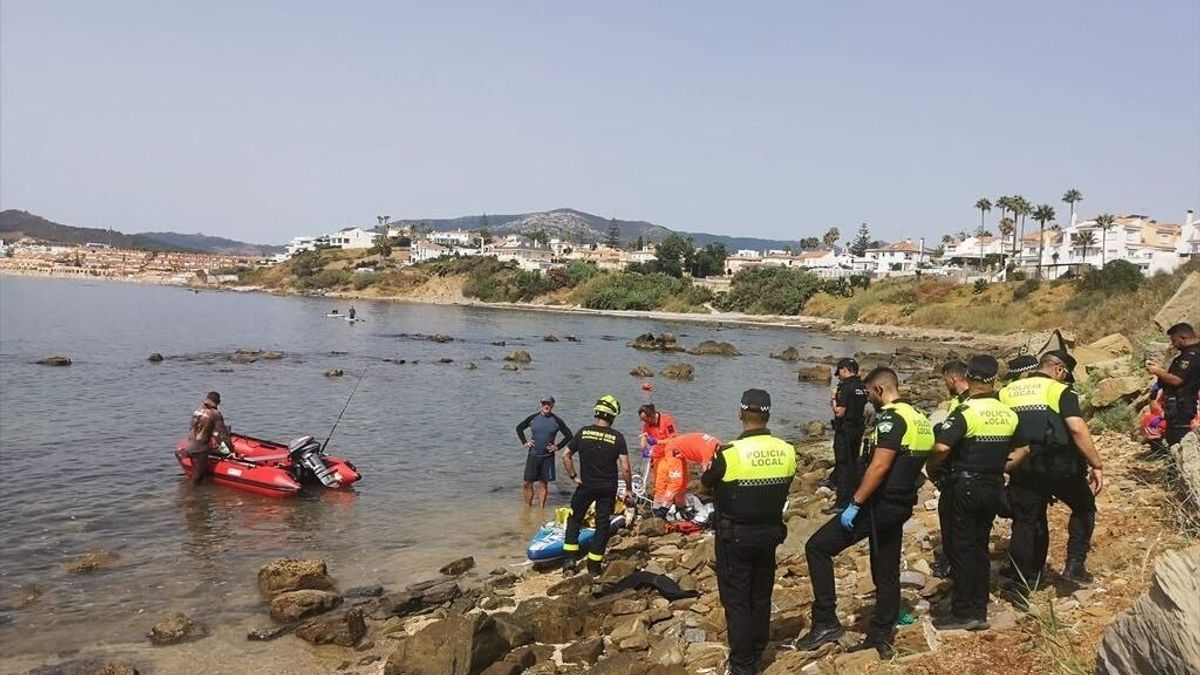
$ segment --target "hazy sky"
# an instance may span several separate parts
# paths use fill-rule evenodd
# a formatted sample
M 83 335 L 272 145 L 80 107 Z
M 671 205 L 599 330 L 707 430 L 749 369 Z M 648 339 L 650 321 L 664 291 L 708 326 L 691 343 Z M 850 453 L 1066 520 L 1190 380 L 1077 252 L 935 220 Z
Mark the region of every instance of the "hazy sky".
M 376 219 L 521 212 L 570 206 L 605 216 L 649 220 L 675 229 L 786 238 L 818 234 L 832 224 L 847 231 L 865 219 L 880 238 L 933 235 L 977 225 L 976 199 L 1018 192 L 1067 212 L 1059 197 L 1071 186 L 1085 193 L 1081 212 L 1143 213 L 1174 223 L 1200 204 L 1200 3 L 1196 2 L 753 2 L 224 2 L 5 0 L 0 8 L 0 207 L 26 209 L 64 223 L 139 231 L 167 229 L 270 242 Z

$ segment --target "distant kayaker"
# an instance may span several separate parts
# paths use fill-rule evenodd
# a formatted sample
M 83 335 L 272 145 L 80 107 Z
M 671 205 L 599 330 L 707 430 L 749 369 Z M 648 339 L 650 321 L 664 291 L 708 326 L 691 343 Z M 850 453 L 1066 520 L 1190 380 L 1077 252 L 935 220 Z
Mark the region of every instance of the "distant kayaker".
M 200 484 L 208 473 L 210 468 L 209 456 L 214 438 L 220 444 L 225 444 L 232 453 L 233 445 L 228 428 L 219 409 L 221 398 L 219 392 L 211 391 L 206 396 L 200 407 L 192 414 L 187 452 L 190 457 L 193 470 L 190 484 L 195 486 Z
M 351 305 L 348 311 L 348 317 L 352 320 L 356 318 L 356 311 L 354 307 L 352 306 Z
M 553 412 L 555 400 L 552 395 L 547 394 L 541 398 L 539 411 L 528 416 L 517 425 L 516 432 L 521 443 L 528 451 L 524 473 L 524 503 L 531 506 L 533 502 L 533 482 L 540 484 L 540 505 L 544 508 L 548 499 L 548 484 L 556 479 L 555 468 L 555 452 L 572 439 L 572 433 L 564 421 Z M 526 437 L 526 430 L 530 430 L 530 437 Z M 560 432 L 562 436 L 561 442 L 557 438 Z

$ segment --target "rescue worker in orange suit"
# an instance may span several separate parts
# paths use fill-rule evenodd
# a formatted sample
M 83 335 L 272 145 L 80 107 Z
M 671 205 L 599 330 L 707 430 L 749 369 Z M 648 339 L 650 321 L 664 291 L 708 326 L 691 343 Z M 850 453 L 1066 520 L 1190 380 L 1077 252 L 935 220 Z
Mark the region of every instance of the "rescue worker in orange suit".
M 760 659 L 769 639 L 771 600 L 776 568 L 775 548 L 785 539 L 787 532 L 782 513 L 796 469 L 796 453 L 791 443 L 772 436 L 767 426 L 770 417 L 771 397 L 765 390 L 751 389 L 743 392 L 738 416 L 744 433 L 716 453 L 701 479 L 703 484 L 714 491 L 716 573 L 720 600 L 724 608 L 730 650 L 726 672 L 736 675 L 751 675 L 759 672 Z
M 716 437 L 702 432 L 693 432 L 672 437 L 660 443 L 651 443 L 651 458 L 655 465 L 654 502 L 654 513 L 660 517 L 667 515 L 670 506 L 682 507 L 686 506 L 686 498 L 689 481 L 688 461 L 700 466 L 708 465 L 721 443 Z

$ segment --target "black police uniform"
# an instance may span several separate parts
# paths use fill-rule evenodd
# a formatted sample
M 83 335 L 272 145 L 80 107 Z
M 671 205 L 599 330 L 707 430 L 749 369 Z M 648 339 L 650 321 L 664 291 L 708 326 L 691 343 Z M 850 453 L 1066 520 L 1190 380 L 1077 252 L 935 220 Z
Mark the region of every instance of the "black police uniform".
M 1038 371 L 1026 379 L 1011 383 L 999 392 L 1000 400 L 1018 414 L 1023 434 L 1029 443 L 1029 457 L 1013 471 L 1008 488 L 1008 495 L 1013 521 L 1009 553 L 1017 575 L 1014 580 L 1033 589 L 1041 577 L 1048 553 L 1049 537 L 1047 510 L 1053 498 L 1060 500 L 1072 510 L 1068 523 L 1067 569 L 1083 569 L 1096 523 L 1095 497 L 1087 480 L 1087 465 L 1072 441 L 1065 419 L 1082 416 L 1078 395 L 1069 387 Z
M 1163 408 L 1167 426 L 1164 439 L 1169 446 L 1180 442 L 1190 429 L 1190 424 L 1197 414 L 1197 394 L 1200 389 L 1200 343 L 1189 347 L 1185 347 L 1172 361 L 1168 369 L 1168 373 L 1180 377 L 1183 381 L 1180 387 L 1175 387 L 1163 384 L 1164 403 Z
M 904 524 L 911 517 L 924 464 L 934 443 L 934 432 L 929 420 L 907 402 L 897 401 L 882 407 L 873 432 L 872 448 L 885 448 L 897 451 L 894 460 L 879 487 L 864 503 L 850 530 L 843 528 L 839 515 L 832 518 L 812 535 L 804 547 L 814 593 L 812 615 L 813 637 L 823 629 L 840 626 L 837 618 L 833 557 L 865 538 L 869 538 L 871 573 L 876 589 L 876 605 L 864 644 L 891 647 L 900 604 L 899 568 Z
M 941 493 L 938 503 L 938 513 L 939 527 L 941 534 L 941 559 L 935 562 L 932 568 L 934 575 L 943 578 L 950 578 L 952 570 L 949 559 L 950 541 L 953 537 L 952 518 L 952 502 L 946 495 L 949 488 L 949 481 L 948 464 L 943 462 L 942 469 L 929 477 Z M 951 414 L 969 398 L 969 393 L 965 391 L 950 399 L 947 411 L 947 417 Z
M 842 508 L 849 503 L 860 479 L 859 460 L 864 432 L 864 409 L 867 403 L 866 391 L 860 377 L 856 374 L 838 384 L 835 394 L 836 407 L 845 407 L 845 414 L 840 418 L 833 418 L 834 436 L 833 445 L 835 461 L 834 480 L 836 488 L 835 507 Z
M 701 477 L 702 483 L 714 491 L 716 537 L 715 541 L 716 567 L 719 595 L 724 608 L 730 649 L 729 661 L 730 671 L 736 673 L 756 673 L 762 653 L 768 642 L 772 592 L 776 567 L 775 550 L 788 534 L 781 514 L 796 470 L 795 450 L 790 443 L 772 436 L 767 428 L 746 431 L 731 443 L 719 449 L 710 466 Z M 742 409 L 769 411 L 771 397 L 763 390 L 748 390 L 742 397 Z
M 986 622 L 989 578 L 988 543 L 994 519 L 1001 507 L 1004 469 L 1010 450 L 1026 446 L 1016 413 L 1000 402 L 994 392 L 972 396 L 955 410 L 936 430 L 937 444 L 949 446 L 947 489 L 941 499 L 948 499 L 951 517 L 951 534 L 948 551 L 954 584 L 951 606 L 954 619 Z

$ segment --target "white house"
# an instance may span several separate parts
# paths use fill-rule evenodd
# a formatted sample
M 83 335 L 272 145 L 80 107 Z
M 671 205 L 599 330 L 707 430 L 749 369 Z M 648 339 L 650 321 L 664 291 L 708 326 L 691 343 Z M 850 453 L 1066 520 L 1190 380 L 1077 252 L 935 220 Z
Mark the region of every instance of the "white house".
M 1190 210 L 1183 226 L 1177 224 L 1161 223 L 1137 214 L 1116 217 L 1112 226 L 1106 229 L 1099 226 L 1095 219 L 1080 220 L 1060 230 L 1047 228 L 1041 257 L 1043 278 L 1055 278 L 1084 263 L 1098 267 L 1114 260 L 1123 260 L 1135 264 L 1147 275 L 1162 271 L 1171 271 L 1193 254 L 1200 251 L 1200 234 Z M 1023 240 L 1018 265 L 1028 273 L 1035 273 L 1038 265 L 1039 233 L 1035 231 Z
M 513 234 L 508 236 L 503 240 L 494 244 L 486 249 L 484 254 L 492 256 L 503 262 L 516 262 L 521 269 L 541 272 L 550 267 L 552 263 L 553 253 L 548 247 L 542 247 L 531 240 L 520 235 Z
M 374 245 L 374 241 L 376 234 L 372 231 L 367 231 L 357 227 L 348 227 L 331 234 L 327 235 L 329 246 L 334 248 L 347 249 L 367 249 Z
M 981 236 L 971 235 L 960 241 L 956 239 L 946 244 L 941 259 L 946 262 L 953 262 L 960 265 L 967 265 L 978 266 L 981 260 L 985 261 L 989 258 L 997 260 L 1010 254 L 1011 243 L 1006 244 L 1005 238 L 994 236 Z
M 314 250 L 316 247 L 317 238 L 308 236 L 299 236 L 293 238 L 286 247 L 287 258 L 293 256 L 303 251 Z
M 450 253 L 450 248 L 423 238 L 413 242 L 411 249 L 411 262 L 416 263 L 431 260 Z
M 902 276 L 915 274 L 918 264 L 929 261 L 929 250 L 921 247 L 908 238 L 901 241 L 878 248 L 866 249 L 864 258 L 874 264 L 874 272 L 880 276 Z M 860 259 L 856 259 L 853 265 L 857 268 L 861 265 Z
M 1194 211 L 1189 209 L 1186 214 L 1185 220 L 1181 230 L 1181 235 L 1177 243 L 1176 252 L 1180 258 L 1185 259 L 1200 255 L 1200 222 L 1195 217 Z
M 428 235 L 428 239 L 436 243 L 451 246 L 469 247 L 474 246 L 477 239 L 479 239 L 478 235 L 466 230 L 456 229 L 457 230 L 439 231 L 432 232 Z

